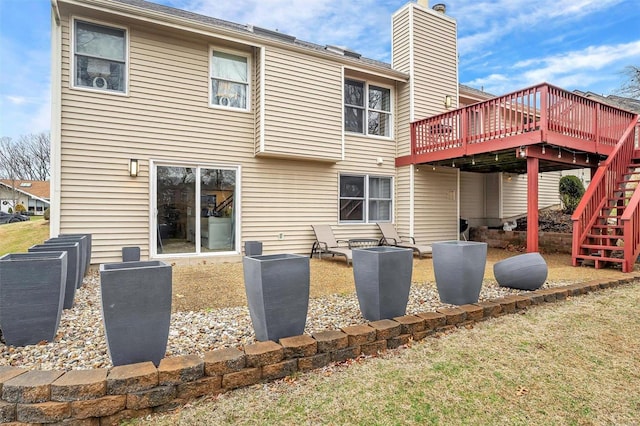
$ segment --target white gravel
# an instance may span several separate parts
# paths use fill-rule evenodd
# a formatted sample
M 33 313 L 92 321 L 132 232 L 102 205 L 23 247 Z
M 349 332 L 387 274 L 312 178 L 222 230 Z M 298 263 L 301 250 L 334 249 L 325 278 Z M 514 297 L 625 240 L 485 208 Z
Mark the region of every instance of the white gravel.
M 74 308 L 63 311 L 56 339 L 50 343 L 20 347 L 8 347 L 0 342 L 0 365 L 20 366 L 30 369 L 57 370 L 104 368 L 112 366 L 108 355 L 100 309 L 100 291 L 98 274 L 85 277 L 84 286 L 77 290 Z M 237 347 L 256 342 L 247 306 L 222 309 L 172 313 L 170 331 L 166 356 L 193 354 L 201 355 L 212 350 L 225 347 Z M 310 334 L 314 332 L 368 322 L 361 316 L 356 294 L 336 295 L 310 300 L 305 333 Z M 432 311 L 446 305 L 441 303 L 434 283 L 412 284 L 407 314 Z M 518 292 L 498 287 L 495 281 L 485 280 L 479 300 L 486 300 Z M 570 282 L 545 283 L 545 287 L 569 284 Z

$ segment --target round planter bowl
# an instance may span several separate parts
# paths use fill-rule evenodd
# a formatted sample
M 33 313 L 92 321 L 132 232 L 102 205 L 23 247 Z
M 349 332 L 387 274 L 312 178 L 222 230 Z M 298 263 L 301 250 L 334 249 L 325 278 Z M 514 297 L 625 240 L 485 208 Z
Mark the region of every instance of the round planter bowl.
M 494 276 L 500 287 L 506 287 L 523 290 L 535 290 L 541 287 L 546 280 L 548 273 L 548 268 L 544 259 L 539 253 L 535 252 L 515 256 L 495 263 L 493 268 Z

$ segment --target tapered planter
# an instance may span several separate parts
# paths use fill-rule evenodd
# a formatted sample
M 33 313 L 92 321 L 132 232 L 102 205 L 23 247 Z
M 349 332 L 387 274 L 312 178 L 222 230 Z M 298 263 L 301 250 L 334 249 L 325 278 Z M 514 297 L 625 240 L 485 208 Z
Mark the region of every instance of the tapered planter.
M 148 361 L 152 361 L 157 366 L 165 355 L 169 331 L 172 294 L 172 269 L 170 265 L 160 261 L 131 262 L 100 264 L 101 299 L 102 315 L 109 354 L 114 366 Z
M 301 335 L 304 331 L 306 320 L 309 300 L 310 278 L 309 259 L 305 256 L 290 254 L 276 254 L 275 255 L 243 256 L 243 267 L 245 288 L 251 318 L 257 340 L 263 341 L 270 340 L 277 342 L 280 338 Z
M 80 242 L 62 242 L 60 243 L 55 243 L 35 245 L 28 249 L 29 252 L 65 251 L 67 252 L 67 271 L 65 285 L 63 309 L 69 309 L 73 307 L 76 289 L 78 285 L 78 281 L 81 280 L 80 273 Z
M 411 284 L 413 260 L 413 253 L 412 249 L 387 246 L 365 248 L 352 250 L 353 260 L 353 269 L 356 292 L 361 312 L 364 318 L 371 321 L 383 320 L 405 315 Z
M 77 234 L 60 234 L 59 237 L 85 237 L 86 241 L 85 250 L 86 254 L 84 258 L 85 260 L 84 268 L 85 274 L 89 270 L 91 261 L 92 251 L 92 234 L 88 233 L 81 234 L 79 233 Z
M 80 270 L 80 279 L 78 282 L 77 288 L 82 287 L 83 279 L 87 270 L 87 259 L 89 247 L 89 243 L 87 235 L 67 235 L 65 236 L 60 236 L 48 239 L 44 241 L 44 244 L 60 243 L 69 242 L 78 242 L 80 245 L 80 258 L 79 262 Z
M 67 252 L 53 249 L 47 252 L 18 253 L 7 254 L 0 258 L 0 326 L 6 344 L 12 346 L 21 346 L 37 344 L 42 341 L 52 342 L 56 335 L 62 311 L 67 271 Z
M 246 241 L 244 245 L 245 249 L 245 255 L 248 256 L 255 256 L 262 255 L 262 242 L 260 241 Z
M 493 269 L 495 279 L 501 287 L 506 287 L 524 290 L 535 290 L 541 287 L 544 283 L 548 274 L 548 267 L 543 257 L 538 252 L 532 252 L 511 257 L 495 263 Z
M 461 305 L 477 302 L 481 291 L 486 263 L 487 249 L 487 243 L 468 241 L 445 241 L 432 243 L 433 265 L 437 288 L 441 301 L 448 304 Z

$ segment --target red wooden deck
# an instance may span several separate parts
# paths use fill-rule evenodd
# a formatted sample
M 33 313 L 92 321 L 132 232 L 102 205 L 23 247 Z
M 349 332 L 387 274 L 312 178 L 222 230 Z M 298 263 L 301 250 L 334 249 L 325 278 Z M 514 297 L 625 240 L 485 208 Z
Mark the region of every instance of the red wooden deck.
M 640 187 L 631 176 L 640 170 L 640 151 L 635 150 L 634 141 L 638 118 L 635 114 L 592 100 L 545 83 L 411 123 L 411 154 L 396 158 L 396 167 L 420 164 L 449 165 L 466 171 L 527 173 L 527 206 L 528 224 L 527 235 L 527 252 L 538 252 L 538 173 L 545 171 L 589 167 L 594 171 L 598 167 L 593 179 L 574 215 L 573 256 L 574 266 L 586 260 L 595 261 L 596 268 L 612 262 L 621 262 L 623 271 L 630 272 L 640 252 Z M 610 242 L 623 241 L 623 256 L 613 256 L 622 249 Z
M 544 83 L 486 101 L 413 122 L 411 126 L 411 155 L 396 158 L 396 167 L 412 164 L 433 163 L 447 160 L 464 159 L 455 164 L 466 165 L 465 169 L 473 170 L 473 156 L 485 154 L 499 153 L 515 148 L 522 159 L 533 156 L 552 163 L 578 164 L 578 166 L 593 165 L 610 154 L 633 118 L 633 114 Z M 475 171 L 490 171 L 477 167 Z

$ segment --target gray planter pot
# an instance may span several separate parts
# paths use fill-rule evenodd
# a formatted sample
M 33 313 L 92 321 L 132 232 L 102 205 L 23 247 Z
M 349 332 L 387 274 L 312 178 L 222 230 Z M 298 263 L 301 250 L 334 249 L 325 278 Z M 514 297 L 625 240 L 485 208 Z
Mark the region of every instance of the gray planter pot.
M 244 247 L 245 245 L 245 255 L 248 256 L 257 256 L 262 255 L 262 242 L 258 241 L 246 241 Z
M 80 279 L 78 282 L 77 288 L 82 287 L 83 279 L 87 270 L 87 258 L 89 251 L 89 241 L 87 235 L 67 235 L 51 238 L 44 241 L 44 244 L 58 243 L 65 242 L 78 242 L 80 245 L 80 258 L 79 262 L 80 266 Z
M 356 292 L 361 312 L 365 319 L 372 321 L 392 318 L 405 315 L 411 284 L 413 261 L 413 249 L 386 246 L 375 247 L 353 250 L 353 269 Z
M 86 275 L 86 273 L 90 268 L 92 252 L 92 234 L 88 233 L 83 234 L 79 233 L 77 234 L 60 234 L 59 237 L 85 237 L 86 241 L 85 250 L 86 250 L 84 270 Z
M 433 265 L 437 288 L 440 298 L 443 303 L 458 305 L 473 303 L 478 301 L 483 281 L 487 254 L 487 243 L 468 241 L 445 241 L 432 243 Z
M 515 256 L 495 263 L 493 269 L 494 275 L 496 280 L 500 286 L 524 290 L 535 290 L 541 287 L 544 283 L 548 274 L 548 267 L 543 257 L 539 253 L 535 252 Z
M 42 341 L 52 342 L 55 338 L 60 320 L 63 303 L 67 270 L 67 251 L 49 251 L 48 252 L 20 253 L 7 254 L 0 258 L 0 325 L 6 344 L 12 346 L 21 346 L 37 344 Z
M 80 273 L 80 242 L 63 242 L 61 243 L 55 243 L 35 245 L 28 249 L 29 252 L 63 251 L 67 252 L 67 271 L 65 284 L 63 309 L 69 309 L 73 307 L 76 289 L 81 278 Z
M 140 261 L 140 247 L 135 246 L 137 247 L 123 247 L 122 250 L 122 262 Z
M 277 342 L 280 338 L 304 334 L 309 300 L 310 278 L 309 259 L 305 256 L 290 254 L 274 254 L 276 255 L 247 256 L 243 257 L 243 267 L 245 288 L 252 322 L 257 340 L 263 341 L 270 340 Z
M 172 267 L 162 261 L 142 261 L 136 262 L 100 264 L 101 303 L 102 315 L 109 354 L 114 366 L 151 361 L 157 366 L 165 355 L 169 332 L 172 294 Z

